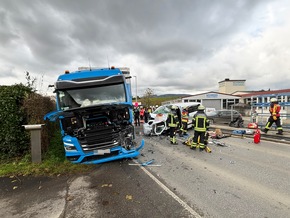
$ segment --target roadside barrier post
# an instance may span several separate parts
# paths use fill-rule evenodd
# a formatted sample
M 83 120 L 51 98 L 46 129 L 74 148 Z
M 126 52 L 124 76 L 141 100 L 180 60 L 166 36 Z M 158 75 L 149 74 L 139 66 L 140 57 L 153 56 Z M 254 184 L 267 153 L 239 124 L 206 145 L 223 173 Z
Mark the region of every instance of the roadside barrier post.
M 23 125 L 27 131 L 28 130 L 30 133 L 31 150 L 32 162 L 35 163 L 41 163 L 42 160 L 41 155 L 41 132 L 42 126 L 45 124 L 37 124 L 33 125 Z

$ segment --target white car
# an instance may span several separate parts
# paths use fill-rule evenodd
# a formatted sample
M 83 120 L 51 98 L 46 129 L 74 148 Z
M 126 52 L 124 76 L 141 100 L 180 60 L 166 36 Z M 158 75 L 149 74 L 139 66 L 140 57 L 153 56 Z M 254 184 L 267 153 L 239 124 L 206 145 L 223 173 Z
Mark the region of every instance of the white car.
M 183 109 L 187 109 L 189 118 L 188 121 L 188 128 L 192 128 L 192 118 L 197 111 L 197 107 L 201 104 L 197 102 L 193 102 L 191 103 L 175 103 L 163 105 L 157 108 L 154 112 L 150 113 L 150 118 L 148 122 L 149 123 L 144 123 L 143 127 L 145 136 L 146 135 L 159 135 L 163 133 L 165 131 L 169 129 L 166 122 L 167 120 L 168 115 L 171 111 L 172 106 L 174 105 L 178 107 L 177 114 L 179 118 L 179 122 L 181 123 L 181 114 L 183 110 Z

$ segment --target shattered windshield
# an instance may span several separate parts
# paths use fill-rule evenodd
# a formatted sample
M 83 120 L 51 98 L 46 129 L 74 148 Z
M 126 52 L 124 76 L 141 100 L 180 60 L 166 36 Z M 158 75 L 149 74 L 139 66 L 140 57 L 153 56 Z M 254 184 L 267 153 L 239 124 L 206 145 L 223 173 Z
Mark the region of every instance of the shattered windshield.
M 160 107 L 156 109 L 153 113 L 156 114 L 165 114 L 170 112 L 171 110 L 169 107 L 171 106 L 160 106 Z
M 61 90 L 58 91 L 58 95 L 60 104 L 60 108 L 63 110 L 66 110 L 74 108 L 83 107 L 94 105 L 105 104 L 126 102 L 126 93 L 125 88 L 123 83 L 119 84 L 114 84 L 114 85 L 94 87 L 77 89 Z

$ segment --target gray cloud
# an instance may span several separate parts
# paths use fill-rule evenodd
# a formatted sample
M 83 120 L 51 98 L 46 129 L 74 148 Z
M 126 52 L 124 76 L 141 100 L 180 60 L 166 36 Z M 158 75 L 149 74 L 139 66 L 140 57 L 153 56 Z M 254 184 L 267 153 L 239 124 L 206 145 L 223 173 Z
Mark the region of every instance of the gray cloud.
M 28 71 L 37 77 L 44 77 L 43 85 L 52 84 L 60 73 L 67 69 L 74 71 L 80 66 L 89 66 L 106 67 L 110 65 L 130 67 L 132 74 L 138 76 L 138 90 L 140 96 L 146 88 L 152 88 L 157 94 L 168 93 L 190 93 L 201 90 L 210 90 L 214 91 L 218 89 L 218 82 L 225 78 L 238 79 L 246 79 L 246 84 L 249 89 L 289 88 L 287 82 L 281 77 L 289 79 L 288 72 L 290 68 L 287 59 L 289 55 L 289 18 L 286 12 L 290 5 L 282 1 L 261 1 L 257 0 L 197 1 L 188 0 L 174 1 L 133 1 L 125 0 L 115 1 L 111 0 L 85 1 L 70 0 L 36 1 L 18 1 L 2 0 L 0 8 L 0 66 L 1 84 L 11 84 L 24 81 L 23 72 Z

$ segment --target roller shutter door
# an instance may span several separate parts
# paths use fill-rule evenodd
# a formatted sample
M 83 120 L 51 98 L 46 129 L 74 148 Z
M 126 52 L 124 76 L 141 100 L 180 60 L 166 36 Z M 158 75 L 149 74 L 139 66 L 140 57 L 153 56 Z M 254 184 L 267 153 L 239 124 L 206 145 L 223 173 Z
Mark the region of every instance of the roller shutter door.
M 221 108 L 221 99 L 203 99 L 202 101 L 204 106 L 207 108 L 215 108 L 216 110 L 220 110 Z

